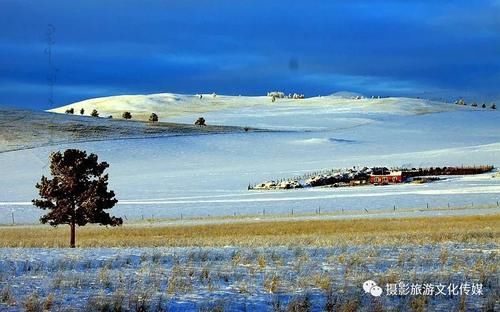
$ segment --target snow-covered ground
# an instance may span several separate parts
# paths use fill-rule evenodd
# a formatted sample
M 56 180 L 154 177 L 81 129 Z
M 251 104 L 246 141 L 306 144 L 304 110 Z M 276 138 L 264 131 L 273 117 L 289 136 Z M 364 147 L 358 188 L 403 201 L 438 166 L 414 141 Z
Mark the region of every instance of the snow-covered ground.
M 457 310 L 461 306 L 468 311 L 495 311 L 499 308 L 498 295 L 498 273 L 494 270 L 498 259 L 498 247 L 494 245 L 454 244 L 439 244 L 431 246 L 365 246 L 326 248 L 281 247 L 261 248 L 147 248 L 27 249 L 0 249 L 0 311 L 18 311 L 25 307 L 34 307 L 33 311 L 52 310 L 119 311 L 188 311 L 285 311 L 324 311 L 346 311 L 348 306 L 357 311 L 367 311 L 392 309 L 406 311 L 419 306 L 426 311 L 444 311 Z M 382 296 L 377 298 L 363 291 L 362 285 L 367 280 L 374 280 L 382 289 Z M 410 285 L 420 285 L 420 293 L 424 283 L 433 289 L 424 296 L 410 290 Z M 309 305 L 307 310 L 291 309 L 292 303 Z M 397 284 L 396 294 L 387 293 L 388 284 Z M 458 293 L 460 285 L 467 285 L 467 295 Z M 408 293 L 399 294 L 406 286 Z M 436 291 L 442 285 L 441 292 Z
M 278 132 L 242 133 L 104 141 L 58 145 L 0 154 L 0 223 L 11 223 L 12 210 L 18 222 L 36 222 L 40 212 L 31 207 L 30 200 L 36 197 L 34 185 L 43 174 L 48 174 L 48 156 L 53 151 L 68 148 L 79 148 L 95 153 L 110 164 L 110 187 L 115 191 L 120 202 L 114 209 L 114 213 L 132 219 L 155 217 L 203 216 L 261 214 L 264 210 L 270 214 L 313 213 L 320 207 L 323 212 L 357 211 L 398 208 L 452 207 L 495 205 L 500 198 L 500 178 L 488 174 L 464 177 L 453 177 L 431 184 L 330 189 L 324 188 L 269 192 L 246 191 L 249 184 L 321 170 L 357 166 L 397 166 L 418 167 L 492 164 L 500 167 L 500 115 L 497 111 L 415 99 L 396 98 L 355 100 L 338 97 L 319 97 L 301 100 L 279 99 L 274 103 L 267 97 L 237 97 L 204 95 L 202 100 L 195 96 L 160 94 L 147 96 L 125 96 L 90 100 L 70 105 L 77 111 L 83 106 L 88 113 L 95 107 L 104 115 L 131 111 L 134 116 L 145 116 L 154 111 L 165 121 L 191 123 L 200 116 L 204 116 L 208 124 L 246 126 L 282 130 Z M 67 106 L 54 111 L 65 112 Z

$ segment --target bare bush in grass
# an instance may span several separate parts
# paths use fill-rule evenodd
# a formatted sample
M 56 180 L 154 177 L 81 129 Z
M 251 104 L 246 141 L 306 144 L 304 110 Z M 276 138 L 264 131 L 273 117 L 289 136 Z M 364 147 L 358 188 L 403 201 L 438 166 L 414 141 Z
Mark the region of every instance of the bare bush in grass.
M 9 305 L 15 305 L 16 303 L 12 290 L 10 286 L 6 285 L 7 286 L 4 286 L 0 292 L 0 303 L 6 304 Z
M 129 299 L 129 302 L 127 310 L 130 311 L 142 312 L 146 312 L 151 310 L 151 305 L 152 295 L 147 292 L 143 292 L 139 294 L 132 294 Z
M 267 292 L 271 293 L 275 293 L 279 290 L 280 284 L 280 278 L 277 276 L 279 275 L 274 274 L 274 275 L 268 278 L 264 281 L 264 288 Z
M 321 289 L 323 291 L 328 293 L 332 291 L 332 282 L 330 277 L 326 274 L 315 274 L 312 278 L 314 287 Z
M 336 308 L 338 299 L 337 295 L 332 292 L 329 292 L 327 295 L 325 304 L 324 309 L 325 312 L 331 312 L 338 311 Z
M 203 305 L 199 307 L 198 311 L 201 312 L 223 312 L 227 309 L 225 309 L 226 303 L 222 300 L 217 300 L 217 301 L 206 304 Z
M 426 296 L 421 295 L 419 296 L 413 297 L 410 301 L 409 306 L 412 312 L 423 312 L 427 311 L 428 297 Z
M 445 266 L 448 261 L 449 255 L 449 253 L 447 249 L 442 249 L 439 256 L 440 265 Z
M 53 294 L 49 294 L 45 299 L 43 305 L 43 310 L 46 311 L 51 311 L 54 305 L 55 297 Z
M 28 296 L 24 303 L 24 308 L 26 312 L 42 312 L 44 311 L 43 306 L 43 302 L 41 301 L 37 292 L 34 292 Z
M 335 312 L 339 311 L 348 312 L 354 312 L 359 310 L 359 302 L 357 298 L 353 298 L 349 295 L 345 295 L 341 296 L 332 292 L 327 295 L 327 296 L 324 308 L 324 311 L 329 312 Z
M 201 271 L 200 274 L 200 281 L 203 283 L 208 283 L 210 278 L 210 271 L 208 267 L 206 266 L 204 266 Z
M 111 288 L 112 284 L 110 276 L 109 270 L 107 267 L 103 267 L 99 272 L 98 276 L 99 282 L 103 288 Z
M 103 293 L 98 293 L 100 294 L 95 294 L 88 297 L 85 310 L 92 312 L 114 312 L 127 311 L 124 306 L 125 296 L 121 293 L 114 293 L 113 296 L 107 296 Z
M 348 312 L 355 312 L 359 310 L 359 301 L 356 299 L 348 299 L 339 310 L 341 311 Z
M 265 256 L 261 254 L 261 255 L 258 256 L 257 261 L 258 266 L 260 270 L 262 270 L 266 267 L 267 263 Z
M 285 312 L 307 312 L 311 311 L 311 301 L 308 294 L 305 295 L 301 297 L 295 298 L 287 305 Z
M 171 272 L 167 282 L 167 293 L 171 295 L 178 294 L 183 294 L 192 291 L 193 287 L 192 281 L 190 277 L 184 272 L 180 266 L 174 265 Z

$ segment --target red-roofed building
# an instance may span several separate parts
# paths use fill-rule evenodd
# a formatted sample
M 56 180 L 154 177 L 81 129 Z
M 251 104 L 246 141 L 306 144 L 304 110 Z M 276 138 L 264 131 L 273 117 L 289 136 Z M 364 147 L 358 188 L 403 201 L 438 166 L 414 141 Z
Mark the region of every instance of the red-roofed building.
M 393 184 L 400 183 L 404 182 L 405 179 L 402 171 L 392 171 L 387 173 L 381 174 L 374 174 L 370 175 L 370 183 L 373 184 Z

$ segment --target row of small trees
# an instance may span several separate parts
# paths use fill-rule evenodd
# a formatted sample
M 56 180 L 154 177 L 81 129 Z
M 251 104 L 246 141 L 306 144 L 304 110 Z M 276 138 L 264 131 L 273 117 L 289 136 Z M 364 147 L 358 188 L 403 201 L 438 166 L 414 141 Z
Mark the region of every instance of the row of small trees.
M 148 120 L 151 122 L 158 122 L 159 119 L 157 114 L 155 113 L 151 113 Z M 129 112 L 127 111 L 122 114 L 122 118 L 127 120 L 132 119 L 132 114 Z
M 151 115 L 149 117 L 149 121 L 152 122 L 158 122 L 159 119 L 157 114 L 155 113 L 151 113 Z M 127 120 L 132 119 L 132 114 L 128 111 L 127 111 L 122 114 L 122 118 Z M 99 117 L 99 112 L 95 109 L 93 109 L 90 115 L 90 116 L 95 117 Z M 74 108 L 70 108 L 65 111 L 66 114 L 74 114 L 75 111 Z M 84 115 L 85 111 L 84 108 L 81 108 L 80 111 L 80 115 Z M 109 116 L 109 118 L 112 118 L 112 116 Z
M 91 116 L 94 117 L 99 117 L 99 114 L 97 110 L 95 109 L 91 112 Z M 70 108 L 65 111 L 66 114 L 74 114 L 75 112 L 74 108 Z M 80 110 L 80 115 L 84 115 L 85 114 L 85 110 L 86 109 L 82 108 Z
M 465 101 L 464 99 L 460 99 L 456 101 L 455 102 L 456 105 L 461 105 L 466 106 L 468 105 Z M 470 105 L 473 107 L 478 107 L 479 105 L 475 102 L 474 102 Z M 490 107 L 490 109 L 496 109 L 496 104 L 493 103 Z M 481 106 L 483 108 L 487 108 L 487 106 L 484 102 Z
M 158 122 L 159 119 L 157 114 L 155 113 L 151 113 L 148 120 L 151 122 Z M 122 118 L 126 119 L 127 120 L 132 119 L 132 114 L 129 112 L 127 111 L 122 114 Z
M 204 118 L 203 117 L 199 117 L 195 122 L 194 124 L 200 126 L 206 126 L 206 122 Z M 149 117 L 149 122 L 158 122 L 159 118 L 157 114 L 156 113 L 152 113 Z M 122 113 L 122 118 L 128 120 L 132 119 L 132 115 L 130 111 L 126 111 Z M 95 109 L 89 114 L 93 117 L 99 117 L 99 112 Z M 74 114 L 74 108 L 71 108 L 66 110 L 66 114 Z M 82 108 L 80 111 L 80 113 L 82 116 L 85 112 L 86 111 Z M 112 116 L 108 117 L 112 119 Z
M 74 108 L 70 108 L 66 110 L 65 113 L 68 114 L 74 114 L 75 111 Z M 81 108 L 80 111 L 80 115 L 84 115 L 85 111 L 84 108 Z M 95 109 L 93 110 L 96 112 L 98 112 Z

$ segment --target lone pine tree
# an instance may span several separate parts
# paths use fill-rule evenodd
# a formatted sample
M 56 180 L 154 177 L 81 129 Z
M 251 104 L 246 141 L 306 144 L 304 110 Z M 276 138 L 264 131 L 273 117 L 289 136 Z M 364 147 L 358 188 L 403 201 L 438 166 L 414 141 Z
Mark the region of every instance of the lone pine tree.
M 158 122 L 158 115 L 155 113 L 151 113 L 150 118 L 149 116 L 149 121 L 152 122 Z
M 127 119 L 131 119 L 132 117 L 131 113 L 127 111 L 122 114 L 122 118 Z
M 112 208 L 118 201 L 113 191 L 108 191 L 108 174 L 104 174 L 105 169 L 110 166 L 105 162 L 98 162 L 98 157 L 94 154 L 87 155 L 85 151 L 74 149 L 69 149 L 63 152 L 56 152 L 50 155 L 50 168 L 52 179 L 42 176 L 41 181 L 36 184 L 41 199 L 33 199 L 33 204 L 38 207 L 49 212 L 40 218 L 41 223 L 48 224 L 55 227 L 61 224 L 69 224 L 71 229 L 70 242 L 71 249 L 75 247 L 75 238 L 76 226 L 83 226 L 90 223 L 115 226 L 123 224 L 122 219 L 111 216 L 103 210 Z

